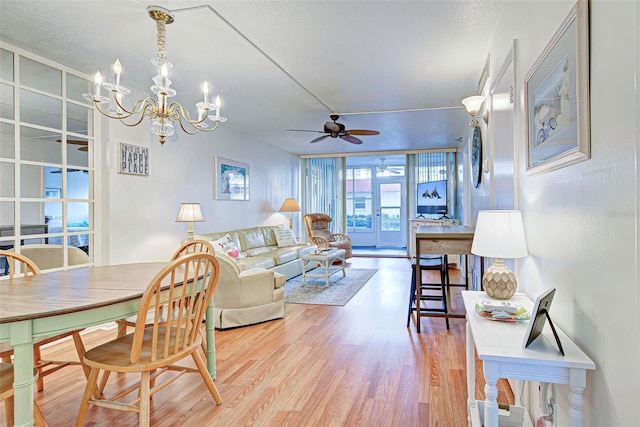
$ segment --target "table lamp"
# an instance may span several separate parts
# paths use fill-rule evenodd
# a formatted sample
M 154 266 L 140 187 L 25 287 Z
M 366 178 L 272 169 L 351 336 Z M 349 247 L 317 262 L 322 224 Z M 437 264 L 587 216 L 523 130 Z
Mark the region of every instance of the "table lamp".
M 188 240 L 193 240 L 193 222 L 203 222 L 204 220 L 199 203 L 181 203 L 180 210 L 176 220 L 176 222 L 189 222 L 188 235 Z
M 279 210 L 279 212 L 289 212 L 289 229 L 292 229 L 292 218 L 293 212 L 300 212 L 301 210 L 300 206 L 298 204 L 294 198 L 286 198 Z
M 504 262 L 504 258 L 511 259 L 524 257 L 528 255 L 522 220 L 521 212 L 516 210 L 487 210 L 479 212 L 478 216 L 471 250 L 472 254 L 484 257 L 496 258 L 495 262 L 485 271 L 482 280 L 483 288 L 489 297 L 500 299 L 510 299 L 516 291 L 517 283 L 515 275 Z

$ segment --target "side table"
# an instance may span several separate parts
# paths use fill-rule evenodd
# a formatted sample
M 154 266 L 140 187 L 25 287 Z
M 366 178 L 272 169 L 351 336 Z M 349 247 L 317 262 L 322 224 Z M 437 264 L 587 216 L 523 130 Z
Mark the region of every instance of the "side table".
M 329 287 L 329 276 L 330 276 L 342 270 L 343 277 L 346 277 L 345 266 L 345 255 L 346 251 L 343 249 L 333 249 L 329 250 L 320 250 L 301 256 L 301 258 L 305 263 L 301 282 L 301 286 L 304 287 L 306 278 L 324 278 L 325 282 L 325 287 Z M 318 269 L 322 269 L 323 273 L 311 273 L 307 272 L 307 267 L 313 263 L 318 263 Z M 340 260 L 340 266 L 333 268 L 331 266 L 336 260 Z

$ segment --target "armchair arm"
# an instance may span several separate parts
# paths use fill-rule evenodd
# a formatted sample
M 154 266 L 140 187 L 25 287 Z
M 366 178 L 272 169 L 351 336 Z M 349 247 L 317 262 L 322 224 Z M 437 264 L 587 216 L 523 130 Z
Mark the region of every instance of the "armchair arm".
M 321 236 L 310 236 L 309 239 L 309 243 L 315 245 L 320 248 L 325 248 L 330 246 L 329 242 L 330 241 L 325 238 Z
M 349 245 L 351 245 L 351 240 L 349 236 L 345 234 L 339 233 L 335 234 L 332 234 L 331 237 L 331 241 L 337 242 L 341 241 L 345 241 L 349 242 Z

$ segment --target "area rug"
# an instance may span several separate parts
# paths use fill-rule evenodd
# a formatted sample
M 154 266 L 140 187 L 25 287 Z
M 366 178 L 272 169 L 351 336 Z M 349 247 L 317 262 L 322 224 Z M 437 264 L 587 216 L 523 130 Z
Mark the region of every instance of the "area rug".
M 341 271 L 329 277 L 329 287 L 326 289 L 324 278 L 307 278 L 305 281 L 305 286 L 301 287 L 302 274 L 287 281 L 284 287 L 285 297 L 285 302 L 290 303 L 308 304 L 331 305 L 343 306 L 358 292 L 377 271 L 377 269 L 363 269 L 345 268 L 346 275 L 343 279 Z

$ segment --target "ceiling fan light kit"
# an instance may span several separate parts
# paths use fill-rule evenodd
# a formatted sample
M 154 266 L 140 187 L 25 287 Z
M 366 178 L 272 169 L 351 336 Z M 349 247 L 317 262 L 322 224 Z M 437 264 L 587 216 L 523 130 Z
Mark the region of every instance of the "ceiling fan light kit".
M 102 76 L 99 71 L 95 74 L 94 85 L 94 92 L 83 94 L 84 98 L 93 102 L 97 110 L 106 117 L 119 120 L 124 124 L 131 127 L 139 125 L 146 115 L 151 119 L 151 132 L 159 136 L 160 145 L 164 144 L 166 137 L 172 137 L 175 133 L 174 121 L 178 123 L 180 127 L 185 133 L 193 135 L 200 131 L 210 132 L 216 129 L 220 123 L 226 122 L 227 118 L 220 116 L 221 103 L 219 94 L 215 99 L 215 103 L 210 103 L 208 82 L 203 82 L 203 101 L 196 103 L 198 114 L 197 119 L 192 119 L 187 109 L 177 102 L 168 102 L 168 99 L 177 95 L 176 90 L 170 87 L 172 83 L 168 76 L 169 69 L 173 66 L 166 58 L 166 25 L 173 23 L 174 19 L 169 10 L 155 6 L 150 6 L 147 10 L 150 17 L 157 23 L 157 42 L 158 56 L 150 61 L 158 68 L 158 74 L 152 79 L 154 83 L 151 87 L 151 91 L 157 96 L 157 100 L 150 96 L 135 102 L 130 110 L 121 105 L 123 96 L 130 94 L 131 90 L 120 84 L 120 77 L 122 70 L 121 64 L 117 58 L 113 66 L 114 82 L 102 82 Z M 115 106 L 105 111 L 100 108 L 101 104 L 110 104 L 109 96 L 101 96 L 101 87 L 113 94 Z M 213 127 L 208 123 L 207 119 L 213 122 Z M 132 122 L 124 121 L 133 117 Z
M 312 144 L 323 140 L 329 137 L 334 138 L 340 138 L 348 142 L 355 144 L 361 144 L 364 142 L 353 135 L 364 136 L 380 135 L 380 131 L 357 129 L 347 130 L 343 124 L 337 122 L 340 116 L 336 114 L 331 114 L 330 117 L 332 121 L 325 122 L 323 131 L 292 129 L 287 129 L 287 131 L 294 131 L 309 132 L 322 133 L 326 134 L 310 141 Z

